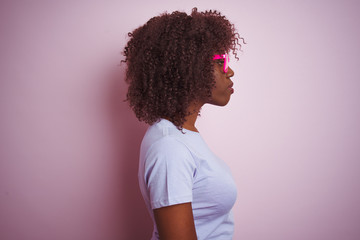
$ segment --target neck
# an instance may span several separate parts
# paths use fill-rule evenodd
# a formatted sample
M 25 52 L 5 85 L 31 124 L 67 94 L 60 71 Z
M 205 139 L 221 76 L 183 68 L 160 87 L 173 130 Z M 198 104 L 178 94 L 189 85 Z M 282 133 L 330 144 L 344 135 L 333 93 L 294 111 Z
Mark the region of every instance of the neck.
M 193 131 L 198 132 L 197 128 L 195 127 L 195 123 L 197 119 L 198 115 L 203 104 L 198 104 L 194 103 L 189 106 L 188 111 L 192 113 L 190 115 L 186 117 L 184 124 L 181 126 L 184 128 Z

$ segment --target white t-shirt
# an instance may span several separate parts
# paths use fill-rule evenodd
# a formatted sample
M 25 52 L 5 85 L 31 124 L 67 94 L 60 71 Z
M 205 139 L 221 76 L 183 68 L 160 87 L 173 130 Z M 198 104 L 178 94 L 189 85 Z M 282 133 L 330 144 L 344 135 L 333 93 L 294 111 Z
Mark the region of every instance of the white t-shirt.
M 159 239 L 153 213 L 153 209 L 183 203 L 191 202 L 193 211 L 194 220 L 197 236 L 199 240 L 210 240 L 214 239 L 219 240 L 227 240 L 232 239 L 234 228 L 233 218 L 231 210 L 235 202 L 237 193 L 235 183 L 233 179 L 229 168 L 223 161 L 213 154 L 199 133 L 184 129 L 185 134 L 178 130 L 173 123 L 165 119 L 161 120 L 149 127 L 144 137 L 141 145 L 139 167 L 138 175 L 140 188 L 147 207 L 154 223 L 154 230 L 152 240 Z

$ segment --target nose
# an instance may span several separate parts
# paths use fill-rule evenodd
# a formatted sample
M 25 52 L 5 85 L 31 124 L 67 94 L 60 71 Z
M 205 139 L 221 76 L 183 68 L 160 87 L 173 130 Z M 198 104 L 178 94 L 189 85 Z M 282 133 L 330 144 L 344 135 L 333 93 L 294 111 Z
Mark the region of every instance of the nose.
M 234 71 L 229 67 L 228 66 L 228 70 L 226 74 L 226 77 L 229 78 L 234 76 Z

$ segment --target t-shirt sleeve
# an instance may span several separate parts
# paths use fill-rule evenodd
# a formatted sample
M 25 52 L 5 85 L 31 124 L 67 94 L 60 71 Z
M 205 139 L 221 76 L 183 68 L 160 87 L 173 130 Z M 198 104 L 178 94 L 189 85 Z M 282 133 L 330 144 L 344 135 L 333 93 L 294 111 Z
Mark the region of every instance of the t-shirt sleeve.
M 154 209 L 177 204 L 189 202 L 192 202 L 192 195 L 193 181 L 196 170 L 196 165 L 189 149 L 182 143 L 171 137 L 165 137 L 152 144 L 145 157 L 145 181 L 147 189 L 149 193 L 151 207 Z

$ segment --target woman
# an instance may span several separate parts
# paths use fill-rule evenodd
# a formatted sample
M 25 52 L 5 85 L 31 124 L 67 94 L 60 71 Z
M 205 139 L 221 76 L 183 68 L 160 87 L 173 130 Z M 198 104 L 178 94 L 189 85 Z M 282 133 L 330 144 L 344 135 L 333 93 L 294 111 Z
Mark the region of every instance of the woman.
M 236 188 L 228 166 L 211 152 L 195 126 L 196 120 L 202 106 L 207 103 L 220 106 L 226 106 L 233 91 L 233 82 L 229 79 L 235 74 L 228 64 L 229 60 L 228 52 L 232 51 L 236 55 L 237 46 L 241 47 L 239 39 L 243 40 L 235 31 L 234 26 L 217 11 L 198 12 L 195 7 L 190 15 L 182 12 L 165 13 L 151 19 L 144 25 L 129 33 L 130 40 L 124 50 L 125 61 L 127 65 L 126 79 L 129 84 L 127 99 L 138 119 L 151 125 L 146 132 L 141 145 L 138 177 L 142 194 L 154 224 L 152 239 L 190 239 L 232 239 L 233 231 L 233 220 L 231 211 L 236 198 Z

